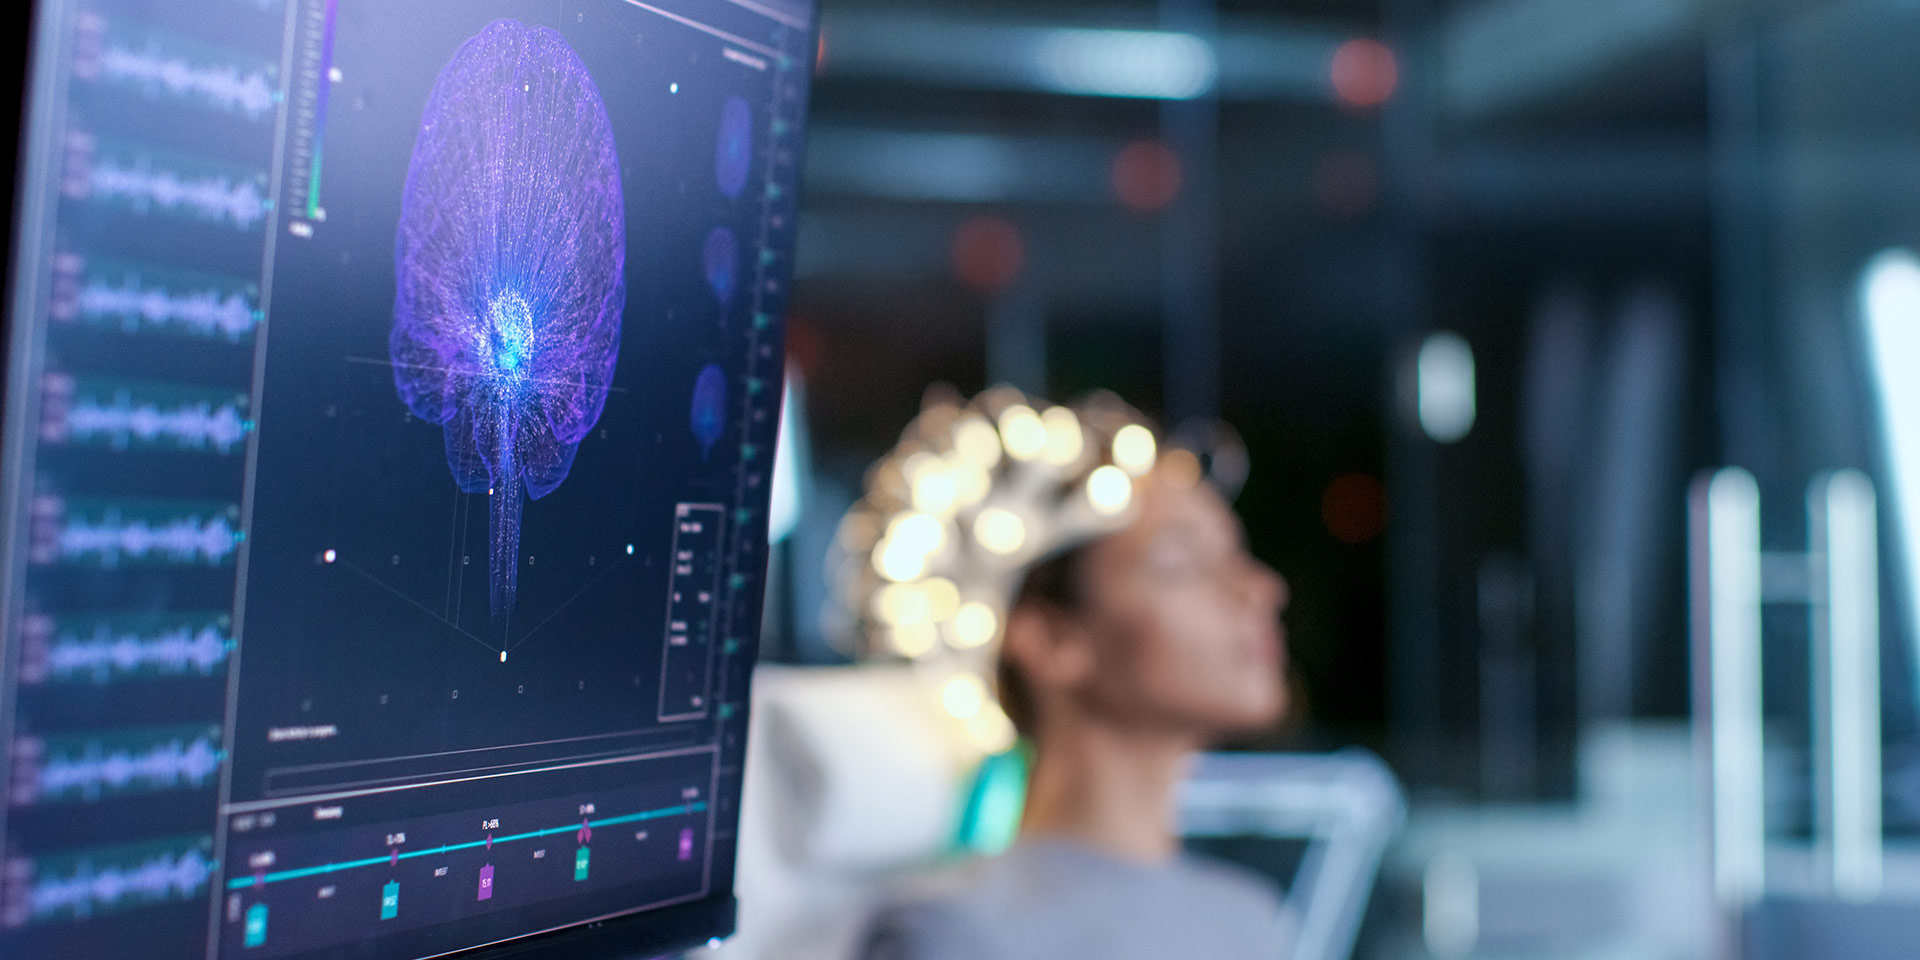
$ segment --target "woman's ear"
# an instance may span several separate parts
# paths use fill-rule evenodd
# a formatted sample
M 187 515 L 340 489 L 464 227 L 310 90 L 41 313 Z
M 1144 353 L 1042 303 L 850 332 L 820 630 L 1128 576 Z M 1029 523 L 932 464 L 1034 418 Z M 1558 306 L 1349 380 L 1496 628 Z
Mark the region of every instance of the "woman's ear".
M 1043 698 L 1076 691 L 1091 680 L 1096 662 L 1091 638 L 1076 620 L 1063 612 L 1038 604 L 1017 605 L 1010 613 L 1003 639 L 1003 656 L 1009 659 L 1035 696 Z

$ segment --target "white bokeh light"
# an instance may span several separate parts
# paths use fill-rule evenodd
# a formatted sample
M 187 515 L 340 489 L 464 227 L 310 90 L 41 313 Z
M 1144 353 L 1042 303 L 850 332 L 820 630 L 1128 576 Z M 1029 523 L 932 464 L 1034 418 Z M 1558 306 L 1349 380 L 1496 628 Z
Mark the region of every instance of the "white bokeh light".
M 1429 437 L 1439 443 L 1455 443 L 1471 432 L 1476 416 L 1476 392 L 1474 360 L 1471 348 L 1463 338 L 1454 333 L 1443 331 L 1430 334 L 1422 343 L 1417 357 L 1417 415 L 1422 428 Z

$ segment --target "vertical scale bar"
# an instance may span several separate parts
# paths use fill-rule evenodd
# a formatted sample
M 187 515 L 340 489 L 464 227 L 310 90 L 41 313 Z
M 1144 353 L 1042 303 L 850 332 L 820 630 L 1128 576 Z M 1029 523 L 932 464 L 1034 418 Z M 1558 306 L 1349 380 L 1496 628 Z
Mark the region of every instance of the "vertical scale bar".
M 1764 807 L 1762 761 L 1759 496 L 1753 475 L 1739 468 L 1723 468 L 1694 489 L 1694 581 L 1696 678 L 1695 724 L 1704 717 L 1714 890 L 1722 904 L 1738 907 L 1753 903 L 1764 887 Z
M 1877 894 L 1881 885 L 1881 756 L 1877 534 L 1877 509 L 1872 483 L 1858 471 L 1842 470 L 1819 477 L 1809 490 L 1808 501 L 1814 592 L 1811 621 L 1813 644 L 1814 708 L 1819 845 L 1831 870 L 1834 892 L 1845 899 L 1864 900 Z
M 338 0 L 327 0 L 321 58 L 316 95 L 315 116 L 313 120 L 311 154 L 305 216 L 312 220 L 324 220 L 324 214 L 319 205 L 322 156 L 323 152 L 327 111 L 330 94 Z

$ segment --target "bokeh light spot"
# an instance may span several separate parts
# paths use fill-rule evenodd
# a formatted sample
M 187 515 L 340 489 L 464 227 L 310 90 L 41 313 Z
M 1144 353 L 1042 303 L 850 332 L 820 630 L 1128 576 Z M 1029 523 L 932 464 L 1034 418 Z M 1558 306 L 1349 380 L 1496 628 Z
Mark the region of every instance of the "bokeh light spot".
M 1330 534 L 1341 541 L 1352 544 L 1364 544 L 1376 538 L 1384 531 L 1386 519 L 1386 497 L 1384 487 L 1378 479 L 1366 473 L 1350 472 L 1335 477 L 1325 489 L 1321 503 L 1322 518 Z
M 1003 218 L 992 216 L 980 216 L 968 220 L 959 227 L 954 236 L 951 251 L 953 267 L 957 276 L 968 285 L 985 292 L 994 292 L 1004 288 L 1017 277 L 1024 263 L 1024 244 L 1018 227 Z
M 1398 85 L 1398 65 L 1392 50 L 1379 41 L 1368 38 L 1356 38 L 1341 44 L 1336 50 L 1331 62 L 1330 77 L 1336 97 L 1349 105 L 1363 108 L 1379 106 L 1391 98 Z
M 1170 148 L 1156 141 L 1144 140 L 1130 143 L 1116 154 L 1110 173 L 1112 188 L 1122 204 L 1136 212 L 1149 213 L 1164 209 L 1176 199 L 1182 186 L 1182 172 L 1178 156 Z

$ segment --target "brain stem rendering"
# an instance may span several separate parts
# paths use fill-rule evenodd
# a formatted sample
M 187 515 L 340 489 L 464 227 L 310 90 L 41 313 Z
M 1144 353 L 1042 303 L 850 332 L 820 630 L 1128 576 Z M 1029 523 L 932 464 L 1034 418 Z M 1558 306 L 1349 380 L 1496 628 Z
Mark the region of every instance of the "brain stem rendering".
M 613 133 L 598 90 L 576 53 L 557 32 L 499 19 L 465 42 L 441 72 L 428 100 L 409 166 L 396 238 L 397 289 L 389 347 L 398 394 L 415 417 L 443 427 L 446 460 L 459 490 L 490 493 L 490 612 L 500 633 L 515 602 L 523 498 L 542 498 L 564 482 L 580 444 L 601 416 L 614 372 L 624 303 L 624 212 Z

